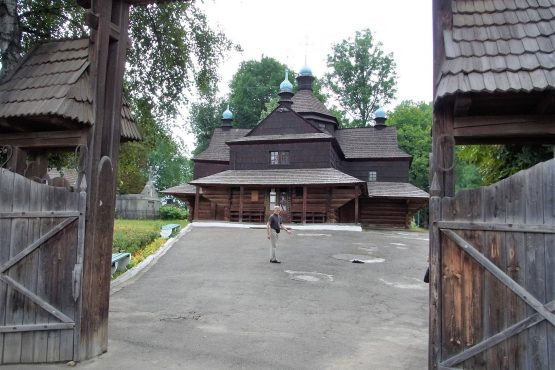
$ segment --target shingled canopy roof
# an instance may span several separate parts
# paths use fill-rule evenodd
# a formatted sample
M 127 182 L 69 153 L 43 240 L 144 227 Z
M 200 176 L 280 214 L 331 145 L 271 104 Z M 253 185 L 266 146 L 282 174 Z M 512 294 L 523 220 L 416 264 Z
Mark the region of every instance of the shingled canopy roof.
M 251 130 L 249 129 L 234 128 L 228 129 L 216 128 L 213 133 L 208 148 L 194 157 L 193 160 L 220 161 L 229 162 L 229 148 L 226 142 L 240 137 L 244 137 Z
M 196 186 L 186 183 L 176 186 L 172 187 L 165 190 L 161 191 L 161 193 L 172 195 L 195 195 L 196 193 Z
M 266 135 L 250 136 L 240 137 L 226 142 L 229 144 L 251 143 L 256 142 L 279 141 L 304 141 L 325 140 L 329 140 L 334 139 L 332 135 L 325 133 L 308 133 L 304 134 L 295 134 L 273 135 Z
M 41 44 L 28 53 L 17 66 L 0 82 L 0 121 L 4 118 L 4 124 L 0 124 L 0 131 L 12 131 L 12 127 L 25 130 L 42 131 L 65 129 L 69 127 L 79 128 L 83 126 L 90 126 L 94 124 L 94 119 L 92 103 L 94 95 L 91 88 L 89 72 L 89 38 L 71 40 L 51 41 Z M 123 100 L 121 111 L 121 140 L 141 140 L 141 136 L 132 116 L 127 103 Z
M 189 184 L 205 186 L 206 185 L 250 185 L 279 186 L 312 185 L 348 185 L 365 184 L 365 182 L 332 168 L 318 168 L 316 169 L 286 169 L 264 170 L 229 170 L 219 173 L 194 180 Z
M 327 109 L 325 105 L 314 96 L 312 90 L 299 90 L 292 98 L 293 103 L 292 108 L 295 112 L 300 113 L 317 113 L 329 116 L 334 117 L 332 113 Z
M 428 199 L 430 195 L 426 192 L 409 183 L 387 182 L 367 182 L 368 194 L 369 198 L 385 198 L 408 199 Z
M 396 131 L 395 127 L 388 126 L 381 129 L 377 129 L 373 127 L 358 128 L 350 129 L 343 129 L 336 131 L 336 138 L 347 159 L 384 158 L 410 158 L 412 157 L 398 147 Z
M 443 42 L 446 56 L 441 65 L 435 99 L 459 93 L 528 92 L 555 89 L 555 0 L 476 0 L 474 1 L 452 1 L 452 28 L 443 30 Z

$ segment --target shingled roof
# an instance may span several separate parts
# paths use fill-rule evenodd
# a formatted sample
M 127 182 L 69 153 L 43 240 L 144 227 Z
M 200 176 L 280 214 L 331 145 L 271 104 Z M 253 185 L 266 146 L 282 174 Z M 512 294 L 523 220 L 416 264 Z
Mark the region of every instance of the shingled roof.
M 161 191 L 161 193 L 172 195 L 176 194 L 183 195 L 195 195 L 196 193 L 196 186 L 186 183 L 176 186 L 172 187 L 165 190 Z M 199 192 L 202 193 L 202 191 Z
M 83 125 L 93 125 L 93 94 L 89 78 L 89 38 L 81 39 L 45 42 L 34 49 L 25 56 L 16 68 L 7 75 L 0 84 L 0 118 L 15 119 L 25 117 L 34 119 L 34 124 L 48 126 L 47 122 L 42 118 L 55 116 L 66 120 L 70 120 Z M 141 136 L 132 116 L 127 103 L 123 101 L 121 111 L 121 137 L 125 140 L 140 140 Z
M 276 186 L 313 185 L 346 185 L 365 184 L 365 182 L 332 168 L 319 168 L 315 169 L 286 169 L 264 170 L 229 170 L 191 181 L 190 184 L 197 185 L 257 185 Z
M 387 182 L 367 182 L 368 194 L 369 198 L 386 198 L 409 199 L 428 199 L 430 194 L 409 183 Z
M 332 135 L 325 133 L 306 133 L 302 134 L 295 134 L 273 135 L 267 135 L 249 136 L 241 137 L 231 140 L 227 141 L 228 144 L 251 143 L 255 142 L 280 141 L 301 141 L 324 140 L 329 140 L 334 139 Z
M 317 113 L 333 117 L 333 115 L 325 106 L 325 105 L 316 98 L 311 90 L 299 90 L 292 98 L 293 103 L 292 108 L 294 111 L 300 114 L 305 113 Z
M 226 142 L 245 136 L 251 130 L 249 129 L 234 128 L 228 129 L 216 128 L 214 131 L 207 149 L 193 158 L 195 160 L 220 161 L 229 161 L 229 148 Z
M 445 96 L 459 93 L 502 92 L 524 92 L 539 91 L 555 88 L 555 0 L 476 0 L 472 1 L 452 1 L 452 28 L 443 31 L 445 55 L 437 85 L 436 100 Z
M 381 129 L 377 129 L 373 127 L 369 127 L 337 130 L 335 136 L 340 146 L 344 153 L 346 159 L 385 158 L 410 158 L 412 157 L 398 147 L 396 130 L 395 127 L 389 126 Z

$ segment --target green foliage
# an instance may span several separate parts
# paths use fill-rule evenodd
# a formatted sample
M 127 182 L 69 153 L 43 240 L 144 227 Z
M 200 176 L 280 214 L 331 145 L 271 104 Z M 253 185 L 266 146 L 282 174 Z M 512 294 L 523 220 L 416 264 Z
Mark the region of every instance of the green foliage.
M 165 205 L 160 207 L 160 214 L 161 218 L 166 220 L 171 219 L 175 219 L 184 220 L 188 218 L 188 211 L 185 209 L 179 208 L 172 205 Z
M 195 155 L 200 153 L 207 148 L 211 137 L 215 128 L 221 126 L 221 120 L 222 114 L 226 108 L 226 104 L 223 100 L 212 97 L 197 103 L 193 103 L 190 108 L 189 121 L 190 125 L 189 126 L 195 138 L 196 143 L 193 153 Z M 234 110 L 231 106 L 230 109 Z
M 367 126 L 372 117 L 372 113 L 380 106 L 387 104 L 395 97 L 396 89 L 396 65 L 392 54 L 385 54 L 380 43 L 376 43 L 370 30 L 366 29 L 362 31 L 357 31 L 354 39 L 344 40 L 340 43 L 333 45 L 332 52 L 327 59 L 327 65 L 330 70 L 325 76 L 325 85 L 331 92 L 333 97 L 339 104 L 342 110 L 354 120 L 347 126 L 354 127 L 360 127 Z
M 530 167 L 540 162 L 553 158 L 553 147 L 548 145 L 514 145 L 485 145 L 481 146 L 475 145 L 470 145 L 462 146 L 458 153 L 460 157 L 470 163 L 478 167 L 482 182 L 482 185 L 488 185 L 510 176 L 519 171 Z
M 121 145 L 120 152 L 117 179 L 117 189 L 120 194 L 137 194 L 142 191 L 148 179 L 148 148 L 144 142 L 129 142 Z
M 393 111 L 389 116 L 387 121 L 388 125 L 396 127 L 399 146 L 409 154 L 413 156 L 409 177 L 409 181 L 416 186 L 427 191 L 429 188 L 429 154 L 432 149 L 431 138 L 432 116 L 432 107 L 431 103 L 407 101 L 402 101 Z
M 145 247 L 159 238 L 160 230 L 161 226 L 170 223 L 180 224 L 182 228 L 187 225 L 187 222 L 182 220 L 126 220 L 116 219 L 114 225 L 113 252 L 128 252 L 133 254 Z
M 237 127 L 252 128 L 258 123 L 262 112 L 269 101 L 276 96 L 279 91 L 279 86 L 284 79 L 284 74 L 286 66 L 273 58 L 267 57 L 262 57 L 260 61 L 253 60 L 242 62 L 238 70 L 234 75 L 230 84 L 230 104 L 233 109 L 234 117 L 234 123 Z M 289 80 L 295 85 L 295 73 L 289 69 Z

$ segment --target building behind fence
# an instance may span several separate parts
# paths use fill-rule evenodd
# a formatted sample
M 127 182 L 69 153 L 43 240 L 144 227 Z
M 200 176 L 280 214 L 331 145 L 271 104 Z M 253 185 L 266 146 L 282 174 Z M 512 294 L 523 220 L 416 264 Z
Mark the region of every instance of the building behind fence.
M 140 194 L 121 194 L 116 196 L 116 218 L 135 219 L 154 219 L 159 218 L 160 200 L 151 180 L 149 180 Z

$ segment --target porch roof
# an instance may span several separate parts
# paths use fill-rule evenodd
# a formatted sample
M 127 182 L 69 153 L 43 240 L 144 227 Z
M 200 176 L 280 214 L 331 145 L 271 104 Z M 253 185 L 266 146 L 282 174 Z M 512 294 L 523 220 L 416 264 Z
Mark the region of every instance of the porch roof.
M 420 200 L 428 199 L 430 194 L 409 183 L 387 182 L 367 182 L 368 194 L 369 198 L 398 198 Z
M 284 169 L 262 170 L 229 170 L 191 181 L 190 184 L 197 185 L 255 185 L 278 186 L 322 185 L 354 185 L 358 184 L 365 185 L 366 182 L 346 174 L 333 168 L 319 168 L 315 169 Z
M 196 193 L 196 186 L 192 185 L 188 183 L 184 183 L 161 191 L 161 193 L 172 195 L 176 194 L 185 195 L 195 195 Z

